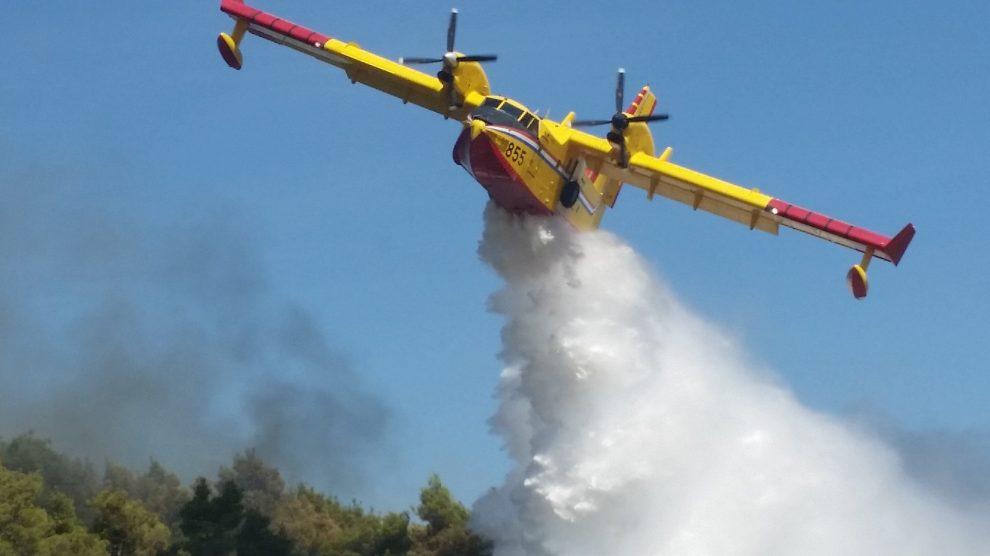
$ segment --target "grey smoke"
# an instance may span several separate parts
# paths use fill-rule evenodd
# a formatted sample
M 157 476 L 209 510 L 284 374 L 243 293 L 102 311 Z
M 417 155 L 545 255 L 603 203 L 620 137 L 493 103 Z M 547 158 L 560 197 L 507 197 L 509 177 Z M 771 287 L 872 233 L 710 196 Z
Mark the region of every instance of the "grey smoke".
M 902 431 L 893 440 L 894 444 L 902 453 L 907 473 L 923 482 L 946 499 L 954 502 L 966 510 L 981 511 L 990 516 L 990 434 L 987 430 L 959 431 Z
M 0 368 L 0 434 L 7 438 L 30 429 L 53 440 L 57 448 L 101 462 L 104 457 L 142 468 L 151 456 L 185 476 L 211 475 L 236 452 L 255 446 L 260 457 L 283 468 L 290 477 L 325 487 L 360 483 L 362 465 L 387 437 L 388 411 L 377 397 L 365 391 L 350 364 L 334 348 L 312 314 L 297 300 L 286 299 L 275 291 L 259 249 L 252 242 L 248 225 L 233 211 L 204 212 L 184 222 L 153 225 L 130 214 L 118 214 L 100 203 L 125 185 L 102 185 L 64 171 L 35 168 L 0 173 Z
M 851 417 L 852 422 L 860 427 L 865 434 L 872 435 L 898 451 L 905 473 L 947 503 L 967 512 L 980 512 L 990 516 L 990 430 L 983 428 L 972 428 L 964 430 L 946 430 L 942 429 L 912 430 L 899 426 L 888 417 L 876 411 L 860 410 Z

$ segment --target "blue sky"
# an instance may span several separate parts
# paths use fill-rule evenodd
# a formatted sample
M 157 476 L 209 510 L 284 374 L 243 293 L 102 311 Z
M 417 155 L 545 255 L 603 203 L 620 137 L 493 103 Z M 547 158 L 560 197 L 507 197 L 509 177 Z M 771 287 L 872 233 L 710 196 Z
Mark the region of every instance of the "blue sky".
M 871 298 L 855 303 L 845 289 L 844 276 L 857 254 L 786 229 L 776 238 L 659 200 L 649 204 L 638 190 L 625 191 L 603 225 L 633 245 L 690 305 L 737 337 L 754 359 L 774 370 L 807 405 L 830 413 L 875 412 L 908 429 L 983 430 L 990 424 L 988 362 L 988 255 L 984 246 L 990 140 L 990 42 L 984 29 L 990 10 L 985 2 L 891 2 L 801 4 L 716 2 L 611 3 L 462 3 L 457 46 L 467 52 L 498 52 L 500 60 L 486 68 L 494 90 L 558 117 L 573 109 L 582 117 L 608 117 L 616 67 L 626 67 L 629 90 L 650 83 L 672 120 L 653 127 L 658 145 L 674 145 L 674 161 L 890 235 L 911 220 L 919 232 L 899 269 L 877 262 L 871 269 Z M 486 195 L 449 157 L 458 125 L 350 82 L 336 69 L 254 37 L 244 45 L 245 70 L 228 70 L 215 50 L 215 34 L 232 26 L 213 1 L 153 5 L 108 1 L 95 8 L 18 3 L 10 7 L 0 46 L 6 53 L 0 90 L 0 165 L 44 167 L 78 176 L 78 195 L 112 213 L 163 226 L 228 214 L 259 249 L 274 290 L 311 310 L 333 345 L 394 413 L 386 448 L 368 468 L 392 470 L 359 496 L 381 507 L 408 505 L 429 473 L 436 470 L 466 502 L 500 481 L 508 465 L 485 421 L 494 411 L 500 322 L 484 308 L 498 281 L 475 255 Z M 257 0 L 255 6 L 390 57 L 436 55 L 442 51 L 449 2 L 365 2 L 351 4 Z

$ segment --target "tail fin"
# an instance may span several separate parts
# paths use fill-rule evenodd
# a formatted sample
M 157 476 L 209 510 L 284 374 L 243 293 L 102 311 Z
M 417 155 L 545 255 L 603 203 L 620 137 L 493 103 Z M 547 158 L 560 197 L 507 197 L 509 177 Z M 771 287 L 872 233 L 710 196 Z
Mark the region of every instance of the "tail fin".
M 639 92 L 630 105 L 624 112 L 631 116 L 648 115 L 652 115 L 657 103 L 657 99 L 648 86 L 644 86 Z
M 626 147 L 630 153 L 646 152 L 644 153 L 654 154 L 653 136 L 650 132 L 650 128 L 643 123 L 631 123 L 626 131 Z M 587 178 L 593 181 L 595 188 L 602 194 L 602 198 L 610 207 L 614 207 L 623 183 L 593 170 L 587 169 Z M 649 87 L 642 87 L 625 112 L 628 116 L 644 116 L 652 114 L 657 105 L 657 97 L 651 92 Z
M 655 148 L 652 134 L 647 124 L 640 122 L 630 123 L 625 133 L 627 151 L 631 154 L 643 152 L 651 156 L 655 155 Z M 657 104 L 657 99 L 648 86 L 644 86 L 639 92 L 625 112 L 628 116 L 635 116 L 652 115 Z
M 650 129 L 644 122 L 631 123 L 625 132 L 626 146 L 630 154 L 644 152 L 652 156 L 655 151 L 652 135 Z M 630 116 L 651 115 L 656 107 L 657 99 L 648 86 L 644 86 L 633 100 L 624 113 Z M 614 206 L 622 186 L 621 182 L 607 176 L 594 173 L 588 177 L 594 180 L 594 187 L 603 194 L 603 199 L 610 207 Z

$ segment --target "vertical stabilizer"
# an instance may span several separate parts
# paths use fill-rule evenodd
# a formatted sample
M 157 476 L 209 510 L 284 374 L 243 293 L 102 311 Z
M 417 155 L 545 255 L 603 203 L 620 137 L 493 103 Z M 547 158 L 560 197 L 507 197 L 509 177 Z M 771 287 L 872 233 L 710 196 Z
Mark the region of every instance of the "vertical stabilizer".
M 639 92 L 630 105 L 625 111 L 626 114 L 631 116 L 652 115 L 655 109 L 657 103 L 657 99 L 648 86 L 644 86 Z
M 630 155 L 638 153 L 645 153 L 651 156 L 655 156 L 655 148 L 651 130 L 645 122 L 630 123 L 625 132 L 626 147 Z M 643 86 L 624 113 L 630 116 L 652 115 L 657 105 L 657 99 L 648 86 Z M 603 197 L 610 207 L 614 205 L 621 189 L 622 183 L 604 176 L 597 176 L 596 187 L 603 193 Z

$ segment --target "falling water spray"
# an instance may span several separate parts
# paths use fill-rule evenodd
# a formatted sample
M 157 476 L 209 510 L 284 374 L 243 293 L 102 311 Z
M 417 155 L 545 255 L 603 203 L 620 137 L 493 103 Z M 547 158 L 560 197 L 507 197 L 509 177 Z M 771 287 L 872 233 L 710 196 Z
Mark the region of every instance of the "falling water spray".
M 905 475 L 897 452 L 837 419 L 805 408 L 768 371 L 755 368 L 728 336 L 687 309 L 631 248 L 606 232 L 576 233 L 557 221 L 513 216 L 489 206 L 479 254 L 504 280 L 504 287 L 490 298 L 490 309 L 505 318 L 500 357 L 505 366 L 497 392 L 501 405 L 491 421 L 514 464 L 504 483 L 475 502 L 474 527 L 495 541 L 497 554 L 978 554 L 990 548 L 990 520 L 963 512 L 928 492 Z

